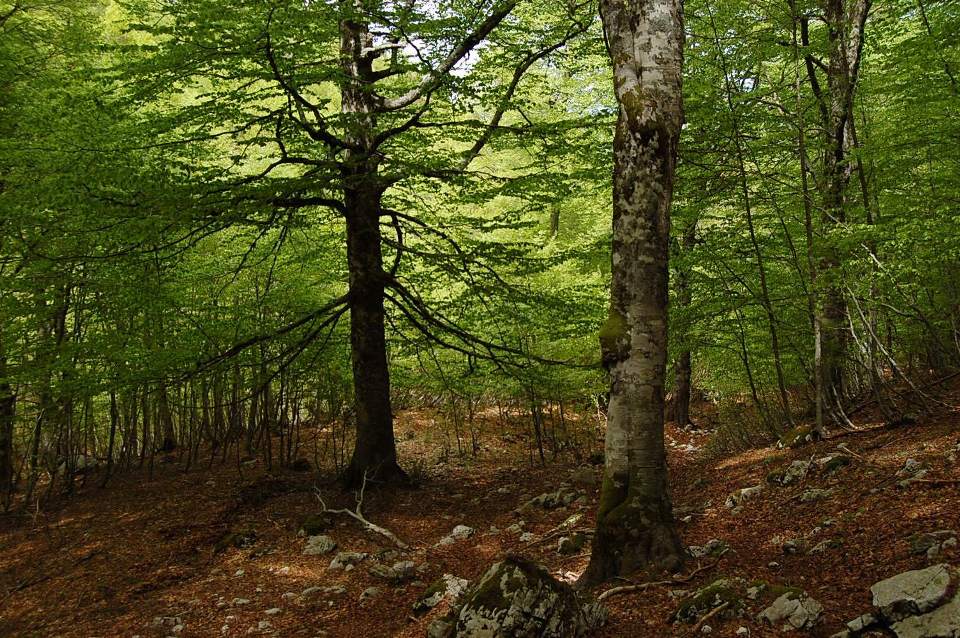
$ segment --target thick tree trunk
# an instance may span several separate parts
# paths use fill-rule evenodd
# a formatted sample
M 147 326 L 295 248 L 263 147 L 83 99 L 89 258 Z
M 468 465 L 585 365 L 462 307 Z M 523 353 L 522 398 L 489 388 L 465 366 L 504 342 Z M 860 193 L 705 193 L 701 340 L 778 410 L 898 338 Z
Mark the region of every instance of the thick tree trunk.
M 612 290 L 609 317 L 601 332 L 602 355 L 611 375 L 609 415 L 605 446 L 606 463 L 590 563 L 580 582 L 591 584 L 642 568 L 675 570 L 683 561 L 683 550 L 673 520 L 664 443 L 664 384 L 667 350 L 668 262 L 671 205 L 677 148 L 682 121 L 681 75 L 683 30 L 681 0 L 601 0 L 601 13 L 614 70 L 614 84 L 620 110 L 614 143 Z
M 384 286 L 379 218 L 379 194 L 354 194 L 347 197 L 349 214 L 347 222 L 348 259 L 350 273 L 351 323 L 351 339 L 356 425 L 356 442 L 352 458 L 343 478 L 348 485 L 359 485 L 366 475 L 379 481 L 403 480 L 407 477 L 397 462 L 390 395 L 390 384 L 385 335 Z
M 385 335 L 384 287 L 387 276 L 383 269 L 380 221 L 384 185 L 380 182 L 377 150 L 374 146 L 376 127 L 376 97 L 369 91 L 374 82 L 373 59 L 367 52 L 373 45 L 373 37 L 353 0 L 344 0 L 340 3 L 346 17 L 340 23 L 341 45 L 341 63 L 346 79 L 341 88 L 342 110 L 348 119 L 348 150 L 343 164 L 344 206 L 347 229 L 347 253 L 350 289 L 351 340 L 356 424 L 356 441 L 351 461 L 342 478 L 347 485 L 358 486 L 367 478 L 390 482 L 404 482 L 407 477 L 397 462 L 390 395 L 390 384 Z

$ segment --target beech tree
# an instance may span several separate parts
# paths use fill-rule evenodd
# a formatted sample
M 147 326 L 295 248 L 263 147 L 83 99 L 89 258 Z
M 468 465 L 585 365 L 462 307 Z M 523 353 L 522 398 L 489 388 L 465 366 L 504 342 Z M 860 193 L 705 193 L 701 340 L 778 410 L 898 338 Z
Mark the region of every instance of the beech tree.
M 835 405 L 840 412 L 847 393 L 844 384 L 848 337 L 847 304 L 841 282 L 843 255 L 828 231 L 840 227 L 847 222 L 849 203 L 849 185 L 856 166 L 853 155 L 856 145 L 854 105 L 860 71 L 866 22 L 871 8 L 871 0 L 824 0 L 819 4 L 820 16 L 827 31 L 827 60 L 821 60 L 811 51 L 810 15 L 801 14 L 801 43 L 808 51 L 804 57 L 809 83 L 817 102 L 823 134 L 823 157 L 821 165 L 822 197 L 822 224 L 827 233 L 818 268 L 826 283 L 816 334 L 818 358 L 817 366 L 819 401 L 821 405 Z M 821 75 L 826 78 L 826 87 L 820 79 Z
M 680 0 L 601 0 L 601 15 L 613 70 L 614 85 L 619 111 L 614 142 L 612 277 L 609 316 L 600 333 L 603 359 L 611 378 L 608 422 L 605 443 L 605 467 L 590 563 L 581 581 L 590 584 L 646 567 L 674 570 L 682 564 L 683 551 L 673 518 L 664 445 L 664 385 L 667 356 L 667 341 L 670 216 L 678 147 L 683 120 L 681 79 L 684 35 Z
M 205 94 L 165 124 L 178 135 L 194 130 L 195 138 L 212 139 L 203 126 L 224 129 L 217 116 L 226 116 L 235 128 L 215 133 L 245 145 L 250 135 L 267 150 L 260 158 L 267 168 L 238 176 L 200 194 L 200 207 L 218 208 L 243 202 L 257 206 L 287 211 L 326 209 L 344 222 L 349 285 L 346 294 L 310 314 L 304 321 L 334 323 L 349 309 L 357 444 L 343 480 L 357 486 L 368 476 L 386 482 L 406 479 L 396 457 L 385 330 L 385 301 L 391 303 L 413 325 L 441 343 L 449 333 L 462 350 L 521 354 L 517 349 L 477 339 L 426 305 L 401 277 L 402 262 L 418 252 L 405 245 L 405 237 L 431 234 L 447 242 L 447 249 L 463 254 L 458 245 L 403 206 L 406 187 L 443 188 L 469 180 L 469 168 L 492 140 L 508 129 L 504 121 L 525 75 L 533 66 L 584 32 L 591 21 L 583 3 L 557 8 L 556 15 L 539 13 L 515 0 L 495 0 L 476 6 L 454 2 L 425 6 L 406 1 L 341 0 L 335 3 L 243 2 L 231 9 L 231 19 L 211 20 L 222 11 L 220 2 L 146 2 L 144 16 L 160 16 L 154 27 L 141 27 L 158 41 L 158 52 L 133 72 L 152 75 L 164 90 L 188 83 L 214 81 L 230 88 Z M 471 117 L 459 104 L 468 99 L 478 101 L 486 118 Z M 460 138 L 453 149 L 437 135 Z M 385 245 L 393 252 L 392 264 L 385 265 Z

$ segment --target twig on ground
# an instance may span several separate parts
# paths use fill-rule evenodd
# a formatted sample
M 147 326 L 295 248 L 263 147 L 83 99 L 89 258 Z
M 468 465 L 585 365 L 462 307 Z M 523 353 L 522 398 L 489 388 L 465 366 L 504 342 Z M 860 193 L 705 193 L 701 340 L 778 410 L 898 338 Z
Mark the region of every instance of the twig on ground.
M 652 587 L 666 586 L 680 584 L 688 583 L 701 573 L 715 567 L 719 564 L 723 557 L 729 550 L 724 550 L 717 558 L 714 562 L 696 569 L 687 576 L 660 581 L 655 581 L 616 587 L 612 588 L 601 593 L 597 598 L 598 601 L 602 601 L 613 596 L 626 593 L 645 590 Z
M 844 444 L 837 445 L 837 449 L 844 453 L 849 455 L 861 461 L 868 462 L 866 458 L 863 456 L 850 450 L 849 447 Z
M 695 635 L 699 633 L 702 626 L 709 620 L 729 607 L 730 603 L 729 601 L 721 604 L 702 617 L 692 628 L 691 633 Z
M 392 532 L 388 529 L 371 522 L 365 518 L 362 512 L 362 508 L 364 493 L 368 478 L 365 472 L 362 484 L 357 496 L 357 505 L 355 510 L 350 510 L 345 508 L 339 509 L 331 509 L 327 507 L 319 490 L 315 490 L 316 496 L 322 508 L 323 513 L 338 514 L 344 514 L 353 518 L 359 522 L 368 530 L 381 535 L 387 538 L 400 548 L 404 550 L 409 549 L 409 545 L 404 542 Z
M 549 531 L 541 537 L 527 543 L 520 549 L 526 549 L 551 539 L 564 533 L 583 533 L 591 536 L 595 530 L 591 528 L 568 528 L 561 525 Z

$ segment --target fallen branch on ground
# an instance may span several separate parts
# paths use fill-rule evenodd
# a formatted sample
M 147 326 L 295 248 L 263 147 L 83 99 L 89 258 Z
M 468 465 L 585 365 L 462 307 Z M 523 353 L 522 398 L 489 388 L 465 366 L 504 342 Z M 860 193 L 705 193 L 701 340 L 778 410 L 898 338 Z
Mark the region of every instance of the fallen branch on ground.
M 598 602 L 619 594 L 637 591 L 642 591 L 652 587 L 665 586 L 687 583 L 694 579 L 698 574 L 716 567 L 720 562 L 728 550 L 724 550 L 713 563 L 698 568 L 686 576 L 662 581 L 655 581 L 621 586 L 612 588 L 600 594 L 597 598 Z
M 709 620 L 717 615 L 730 606 L 730 601 L 721 604 L 702 617 L 693 627 L 691 631 L 692 634 L 698 634 L 705 623 Z
M 316 496 L 322 508 L 322 513 L 337 514 L 344 514 L 353 518 L 359 522 L 368 530 L 383 536 L 389 539 L 401 549 L 405 550 L 409 549 L 409 545 L 404 542 L 392 532 L 386 528 L 373 523 L 366 519 L 362 512 L 362 508 L 364 493 L 368 478 L 365 472 L 361 487 L 357 495 L 357 505 L 355 510 L 350 510 L 345 508 L 339 509 L 329 509 L 326 505 L 319 490 L 315 490 Z

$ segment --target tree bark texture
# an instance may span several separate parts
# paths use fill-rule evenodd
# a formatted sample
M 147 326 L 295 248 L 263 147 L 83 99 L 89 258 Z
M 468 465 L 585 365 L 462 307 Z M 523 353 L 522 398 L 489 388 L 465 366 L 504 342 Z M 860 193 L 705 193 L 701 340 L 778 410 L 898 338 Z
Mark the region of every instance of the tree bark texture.
M 667 351 L 668 263 L 671 203 L 682 114 L 681 78 L 683 34 L 681 0 L 601 0 L 600 8 L 614 73 L 614 86 L 619 108 L 614 144 L 612 280 L 609 316 L 600 334 L 603 359 L 611 374 L 610 406 L 605 445 L 605 470 L 590 563 L 581 581 L 590 584 L 640 569 L 675 569 L 681 565 L 683 552 L 673 519 L 664 445 L 664 385 Z

